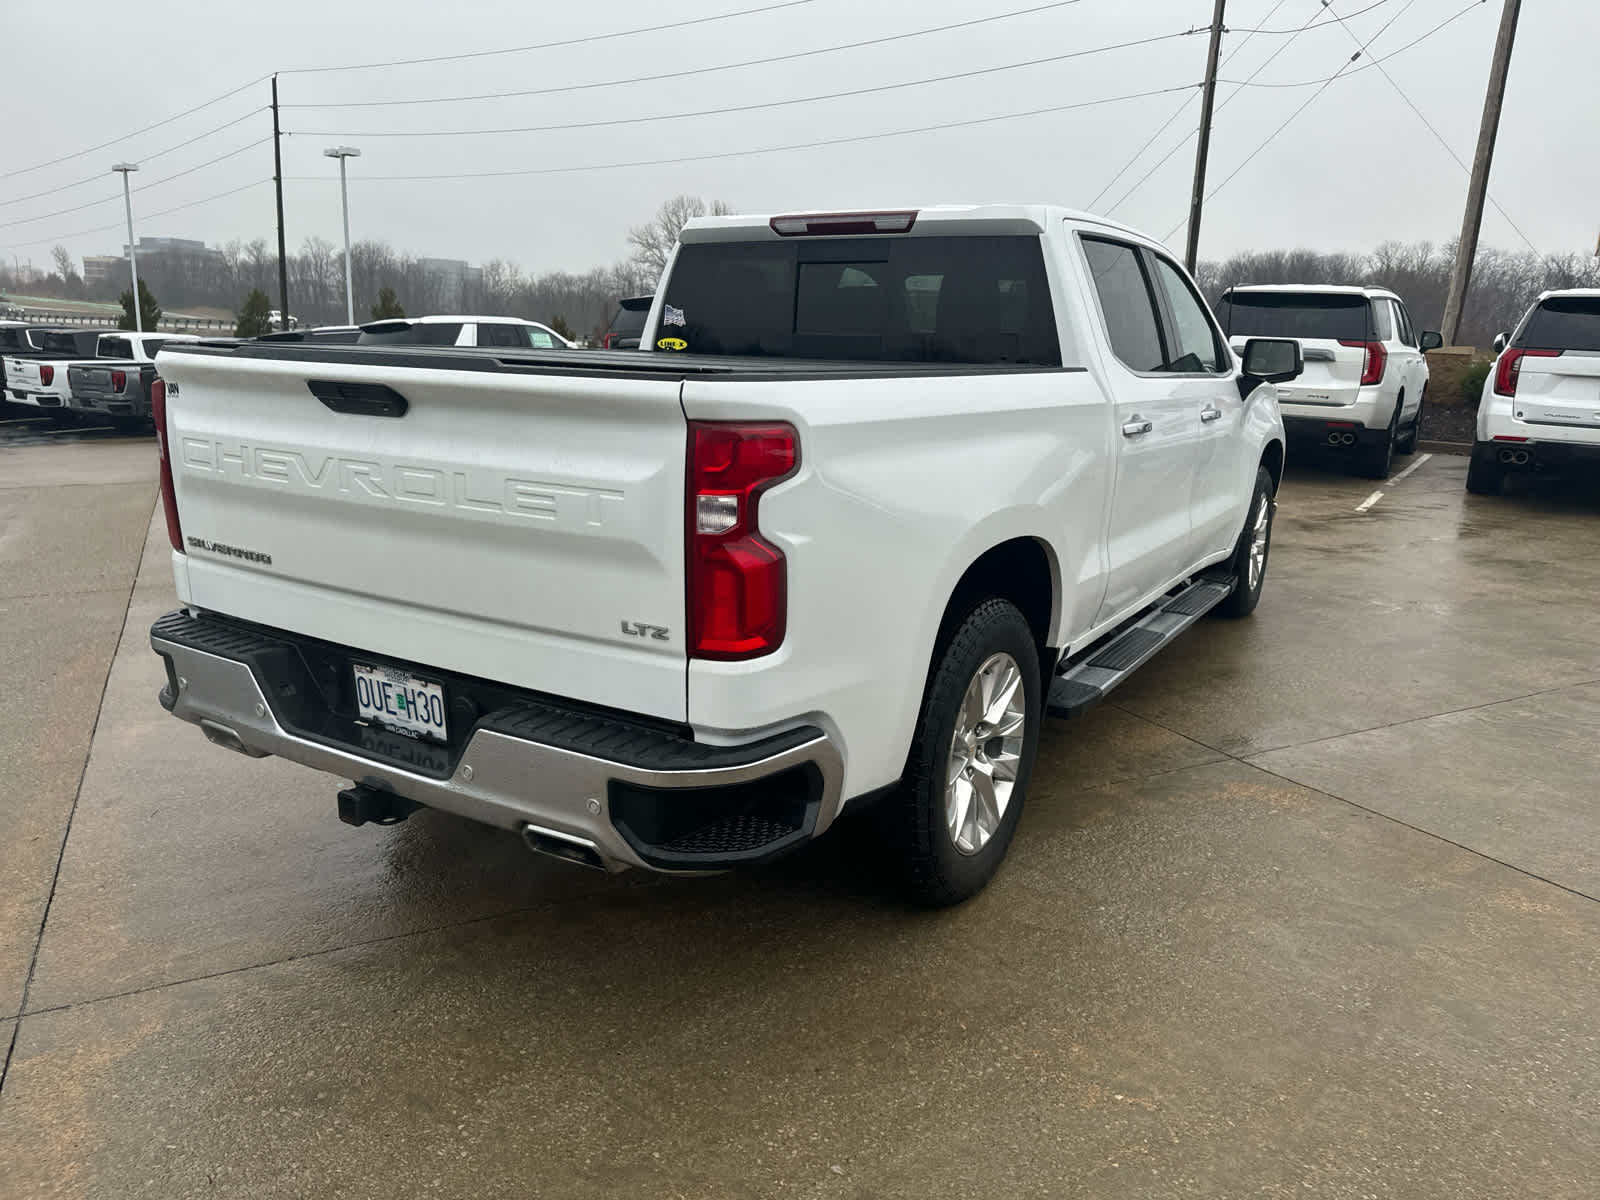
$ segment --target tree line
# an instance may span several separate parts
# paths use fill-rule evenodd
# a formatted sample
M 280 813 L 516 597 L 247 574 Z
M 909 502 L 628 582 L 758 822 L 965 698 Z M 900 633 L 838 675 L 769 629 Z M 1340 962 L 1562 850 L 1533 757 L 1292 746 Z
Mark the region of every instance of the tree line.
M 412 314 L 460 312 L 515 316 L 551 323 L 597 339 L 609 324 L 620 298 L 652 291 L 683 224 L 693 216 L 731 212 L 727 204 L 682 194 L 663 203 L 648 221 L 629 230 L 630 258 L 585 272 L 526 273 L 508 259 L 496 258 L 469 272 L 441 271 L 422 258 L 373 239 L 351 245 L 351 274 L 358 322 L 375 310 L 403 309 Z M 1366 254 L 1324 253 L 1305 249 L 1243 252 L 1223 260 L 1201 262 L 1196 274 L 1203 291 L 1213 303 L 1228 286 L 1247 283 L 1369 284 L 1388 287 L 1404 299 L 1421 328 L 1439 328 L 1454 258 L 1454 244 L 1386 242 Z M 1486 348 L 1497 333 L 1512 328 L 1539 291 L 1557 287 L 1600 286 L 1600 258 L 1482 249 L 1478 255 L 1457 341 Z M 276 306 L 279 293 L 277 256 L 266 238 L 230 241 L 203 259 L 157 254 L 140 260 L 140 279 L 170 312 L 209 306 L 242 315 L 246 298 L 258 290 Z M 291 312 L 305 325 L 342 323 L 345 318 L 344 258 L 341 249 L 324 238 L 308 236 L 288 261 Z M 65 246 L 53 249 L 54 274 L 26 285 L 29 293 L 72 299 L 118 300 L 124 287 L 120 279 L 105 282 L 97 294 L 85 284 Z M 16 285 L 9 268 L 0 264 L 0 290 Z

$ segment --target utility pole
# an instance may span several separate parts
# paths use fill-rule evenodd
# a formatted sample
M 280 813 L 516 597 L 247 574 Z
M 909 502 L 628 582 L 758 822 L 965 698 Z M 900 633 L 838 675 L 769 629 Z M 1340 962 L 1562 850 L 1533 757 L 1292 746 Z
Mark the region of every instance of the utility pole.
M 1440 333 L 1446 345 L 1455 344 L 1475 258 L 1507 77 L 1522 0 L 1505 0 L 1490 73 L 1464 215 Z
M 125 206 L 127 221 L 129 258 L 132 287 L 132 308 L 135 331 L 142 334 L 142 307 L 140 300 L 136 261 L 136 253 L 131 204 L 130 174 L 140 169 L 138 164 L 127 162 L 114 164 L 113 171 L 122 175 L 125 194 Z
M 280 294 L 280 329 L 289 330 L 289 313 L 286 246 L 284 216 L 277 76 L 274 72 L 271 82 L 273 134 L 274 151 L 278 255 Z
M 1216 0 L 1211 28 L 1198 141 L 1185 256 L 1185 265 L 1191 275 L 1196 268 L 1199 239 L 1219 57 L 1225 10 L 1226 0 Z

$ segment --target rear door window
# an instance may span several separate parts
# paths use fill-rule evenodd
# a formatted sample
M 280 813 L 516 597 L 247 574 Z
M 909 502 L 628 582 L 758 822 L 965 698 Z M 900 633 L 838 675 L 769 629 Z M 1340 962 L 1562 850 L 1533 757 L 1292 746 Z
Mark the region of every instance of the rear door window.
M 1550 297 L 1534 309 L 1525 327 L 1514 344 L 1520 348 L 1553 349 L 1600 352 L 1600 297 Z
M 1396 300 L 1389 301 L 1393 307 L 1400 341 L 1407 346 L 1416 347 L 1418 344 L 1415 332 L 1410 320 L 1408 311 L 1402 303 Z
M 526 349 L 529 345 L 524 327 L 510 324 L 490 323 L 479 323 L 477 327 L 477 345 L 481 347 L 493 347 Z
M 681 246 L 663 298 L 659 338 L 679 340 L 690 353 L 890 362 L 1059 366 L 1061 359 L 1039 238 L 1022 236 L 793 238 L 780 242 L 691 243 Z
M 1082 242 L 1114 354 L 1124 365 L 1137 372 L 1154 372 L 1164 369 L 1166 357 L 1157 319 L 1155 299 L 1138 252 L 1131 245 L 1084 236 Z
M 1220 307 L 1225 332 L 1231 336 L 1364 341 L 1368 338 L 1368 301 L 1359 294 L 1271 292 L 1231 292 L 1225 296 Z

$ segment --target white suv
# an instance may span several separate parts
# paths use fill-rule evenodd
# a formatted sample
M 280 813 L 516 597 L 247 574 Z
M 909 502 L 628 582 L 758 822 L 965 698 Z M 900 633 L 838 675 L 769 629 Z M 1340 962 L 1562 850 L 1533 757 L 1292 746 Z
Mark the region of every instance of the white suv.
M 1600 465 L 1600 289 L 1569 289 L 1542 292 L 1509 339 L 1503 333 L 1496 338 L 1497 362 L 1484 384 L 1477 417 L 1476 439 L 1465 487 L 1475 494 L 1497 494 L 1507 474 Z
M 1236 350 L 1248 337 L 1298 338 L 1304 350 L 1305 372 L 1293 385 L 1277 388 L 1290 443 L 1313 443 L 1349 453 L 1362 473 L 1379 478 L 1388 476 L 1393 453 L 1411 454 L 1416 448 L 1429 373 L 1424 353 L 1442 344 L 1438 332 L 1417 332 L 1401 299 L 1382 288 L 1323 285 L 1252 285 L 1229 288 L 1220 300 L 1219 315 Z
M 505 316 L 435 315 L 422 317 L 379 320 L 362 325 L 356 342 L 361 345 L 406 345 L 472 347 L 490 347 L 510 349 L 572 349 L 575 344 L 545 325 L 520 318 Z

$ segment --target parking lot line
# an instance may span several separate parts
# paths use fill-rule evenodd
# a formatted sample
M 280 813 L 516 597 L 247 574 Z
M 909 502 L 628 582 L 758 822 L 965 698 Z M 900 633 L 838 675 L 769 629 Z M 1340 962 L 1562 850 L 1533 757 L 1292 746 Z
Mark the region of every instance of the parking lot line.
M 1380 490 L 1372 493 L 1355 508 L 1356 513 L 1362 513 L 1366 512 L 1374 506 L 1383 496 L 1384 492 Z
M 1410 475 L 1432 457 L 1432 453 L 1422 453 L 1406 469 L 1386 481 L 1386 486 L 1392 486 Z

